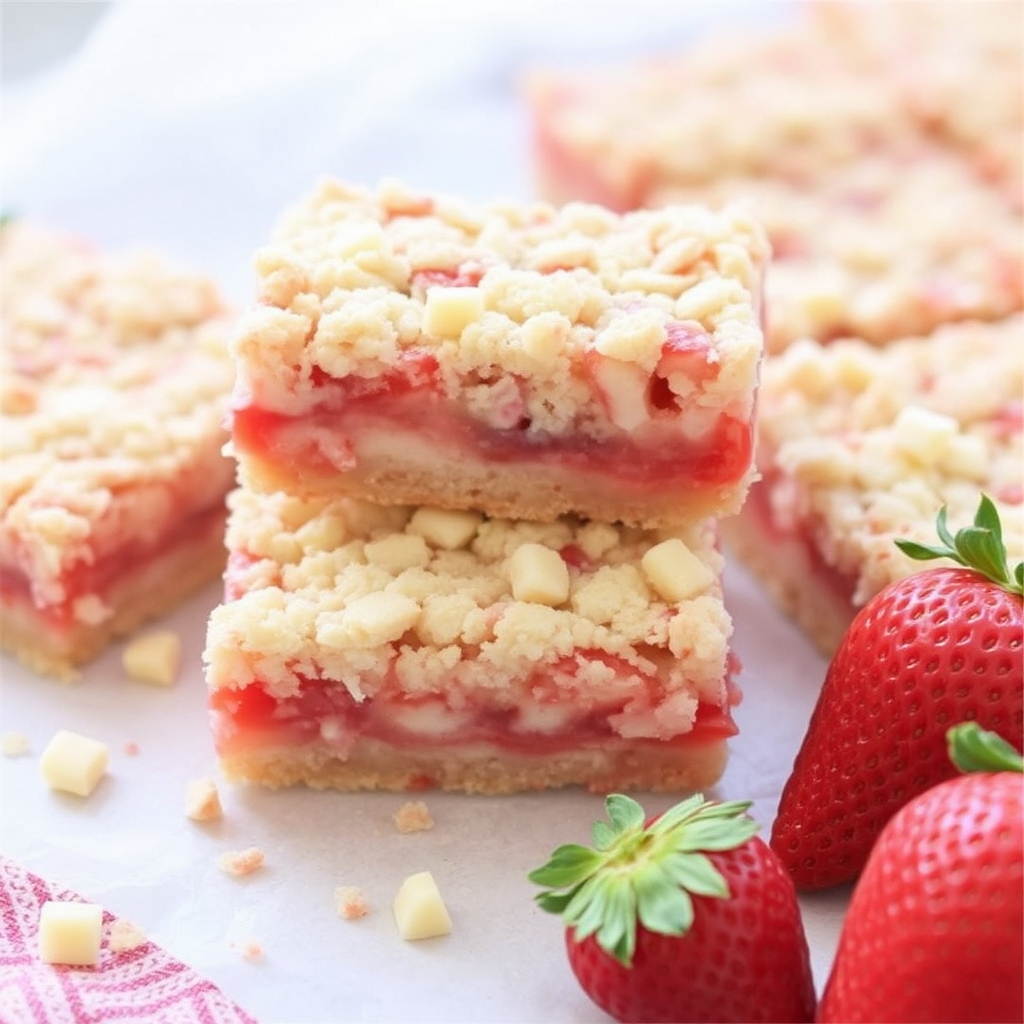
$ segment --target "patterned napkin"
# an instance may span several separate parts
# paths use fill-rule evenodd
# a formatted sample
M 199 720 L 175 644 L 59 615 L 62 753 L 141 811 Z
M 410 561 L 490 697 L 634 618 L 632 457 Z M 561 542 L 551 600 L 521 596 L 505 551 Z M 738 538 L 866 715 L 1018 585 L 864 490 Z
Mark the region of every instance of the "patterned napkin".
M 0 856 L 0 910 L 3 924 L 0 933 L 0 1021 L 8 1024 L 102 1024 L 115 1021 L 130 1024 L 255 1024 L 256 1020 L 228 999 L 211 983 L 149 941 L 122 952 L 113 952 L 107 938 L 114 916 L 104 911 L 104 939 L 99 966 L 89 968 L 46 965 L 39 960 L 37 938 L 41 907 L 46 900 L 82 900 L 79 895 L 58 888 Z

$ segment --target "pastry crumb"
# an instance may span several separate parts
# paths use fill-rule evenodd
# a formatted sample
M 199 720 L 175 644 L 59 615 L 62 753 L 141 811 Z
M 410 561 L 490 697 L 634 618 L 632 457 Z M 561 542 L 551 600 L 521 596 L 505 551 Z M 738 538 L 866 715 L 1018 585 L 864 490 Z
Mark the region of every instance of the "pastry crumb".
M 139 745 L 134 741 L 128 741 L 124 744 L 123 751 L 125 755 L 133 757 L 138 755 L 140 751 Z
M 144 945 L 148 940 L 143 931 L 131 922 L 123 919 L 116 919 L 110 923 L 108 934 L 108 947 L 112 952 L 117 953 L 130 951 Z
M 0 752 L 6 757 L 18 757 L 30 753 L 30 742 L 28 736 L 23 733 L 15 731 L 9 731 L 0 735 Z
M 335 889 L 335 902 L 338 915 L 343 919 L 352 920 L 364 917 L 369 913 L 369 907 L 364 892 L 361 888 L 353 886 L 340 886 Z
M 232 948 L 237 950 L 243 959 L 250 961 L 261 960 L 264 954 L 263 944 L 254 938 L 249 938 L 243 941 L 231 944 Z
M 190 781 L 187 785 L 185 796 L 185 813 L 188 818 L 198 821 L 207 821 L 220 819 L 223 814 L 218 791 L 215 782 L 209 778 L 201 778 Z
M 243 876 L 251 874 L 262 868 L 264 864 L 264 852 L 259 847 L 250 847 L 244 850 L 226 852 L 217 858 L 217 864 L 222 870 L 231 875 L 238 876 Z
M 395 824 L 400 832 L 407 833 L 430 830 L 434 823 L 431 815 L 425 803 L 421 801 L 408 801 L 394 815 Z

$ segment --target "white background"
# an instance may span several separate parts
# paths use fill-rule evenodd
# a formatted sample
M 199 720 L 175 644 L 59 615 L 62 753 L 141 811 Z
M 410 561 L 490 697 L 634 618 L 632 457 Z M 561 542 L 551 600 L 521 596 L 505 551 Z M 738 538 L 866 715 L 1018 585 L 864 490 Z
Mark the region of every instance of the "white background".
M 206 616 L 220 595 L 214 586 L 169 619 L 185 638 L 185 667 L 177 687 L 163 692 L 125 681 L 116 648 L 92 665 L 76 688 L 37 678 L 0 657 L 0 731 L 24 731 L 33 743 L 30 756 L 0 760 L 0 853 L 140 924 L 150 937 L 212 979 L 262 1021 L 601 1021 L 568 972 L 559 922 L 535 909 L 526 873 L 562 841 L 588 841 L 591 822 L 603 812 L 601 797 L 573 791 L 491 799 L 427 793 L 436 824 L 432 832 L 401 836 L 391 821 L 403 795 L 278 792 L 221 785 L 226 818 L 208 826 L 185 820 L 181 800 L 187 780 L 217 770 L 207 730 L 200 659 Z M 3 82 L 0 206 L 8 212 L 92 237 L 106 247 L 153 245 L 216 276 L 233 301 L 246 302 L 252 290 L 249 259 L 283 208 L 325 174 L 371 183 L 384 176 L 481 199 L 532 195 L 527 119 L 517 83 L 532 64 L 582 64 L 648 52 L 668 52 L 717 23 L 734 30 L 791 14 L 781 5 L 626 2 L 455 2 L 451 0 L 348 0 L 335 3 L 118 3 L 111 5 L 78 51 L 39 73 Z M 754 799 L 753 813 L 767 832 L 824 672 L 824 663 L 736 566 L 726 578 L 744 694 L 729 766 L 713 797 Z M 111 773 L 87 802 L 47 791 L 38 773 L 37 756 L 56 728 L 72 728 L 107 741 L 112 751 Z M 455 922 L 452 936 L 412 945 L 398 939 L 389 904 L 403 877 L 421 869 L 434 872 Z M 844 890 L 802 899 L 818 986 L 827 974 L 847 896 Z M 230 879 L 214 865 L 220 851 L 261 845 L 268 866 L 248 879 Z M 373 912 L 359 922 L 338 919 L 331 898 L 336 885 L 365 888 Z M 263 944 L 262 962 L 246 963 L 232 945 L 253 937 Z M 652 811 L 673 802 L 665 796 L 643 799 Z

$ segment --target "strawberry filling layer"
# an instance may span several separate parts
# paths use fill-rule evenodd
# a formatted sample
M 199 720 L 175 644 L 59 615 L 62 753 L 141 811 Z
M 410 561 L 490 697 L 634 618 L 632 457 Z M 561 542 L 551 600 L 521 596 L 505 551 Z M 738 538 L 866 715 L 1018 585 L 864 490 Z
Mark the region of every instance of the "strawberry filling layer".
M 173 528 L 147 540 L 127 539 L 122 545 L 91 562 L 80 561 L 55 580 L 48 581 L 48 585 L 62 594 L 61 600 L 47 600 L 47 595 L 39 593 L 39 587 L 17 566 L 6 564 L 0 570 L 0 606 L 6 609 L 20 607 L 31 609 L 34 617 L 44 622 L 49 630 L 59 632 L 73 627 L 81 622 L 76 613 L 76 603 L 86 596 L 96 596 L 102 601 L 157 557 L 163 557 L 176 548 L 188 546 L 197 539 L 223 530 L 225 511 L 223 504 L 198 511 L 175 522 Z
M 438 695 L 411 697 L 389 686 L 372 698 L 357 703 L 345 687 L 300 675 L 296 695 L 278 701 L 257 682 L 240 689 L 225 687 L 210 692 L 209 707 L 216 746 L 220 756 L 248 753 L 260 748 L 326 746 L 336 749 L 340 758 L 361 738 L 370 738 L 401 749 L 438 749 L 484 743 L 512 753 L 540 756 L 623 740 L 610 725 L 622 704 L 579 709 L 554 699 L 536 699 L 526 706 L 452 706 Z M 669 740 L 629 739 L 629 743 L 686 746 L 719 741 L 737 733 L 729 708 L 700 702 L 692 729 Z M 537 672 L 528 689 L 542 693 L 555 690 L 543 671 Z M 729 682 L 730 702 L 736 703 L 739 694 Z
M 633 489 L 657 491 L 674 486 L 682 488 L 729 486 L 741 481 L 751 466 L 753 423 L 723 414 L 710 419 L 709 426 L 696 437 L 678 427 L 667 384 L 661 377 L 653 377 L 646 400 L 653 414 L 649 422 L 636 431 L 599 439 L 577 432 L 557 436 L 532 431 L 521 401 L 513 397 L 492 406 L 491 424 L 472 417 L 440 393 L 436 363 L 429 353 L 409 352 L 398 370 L 373 378 L 351 377 L 340 380 L 323 377 L 316 381 L 316 404 L 302 416 L 267 411 L 251 400 L 233 410 L 233 437 L 236 450 L 300 475 L 321 476 L 358 470 L 361 430 L 387 431 L 397 437 L 412 431 L 419 442 L 440 445 L 445 451 L 465 453 L 466 460 L 503 464 L 546 464 L 603 477 L 614 483 L 628 482 Z M 695 357 L 681 350 L 673 352 L 673 372 L 677 362 Z

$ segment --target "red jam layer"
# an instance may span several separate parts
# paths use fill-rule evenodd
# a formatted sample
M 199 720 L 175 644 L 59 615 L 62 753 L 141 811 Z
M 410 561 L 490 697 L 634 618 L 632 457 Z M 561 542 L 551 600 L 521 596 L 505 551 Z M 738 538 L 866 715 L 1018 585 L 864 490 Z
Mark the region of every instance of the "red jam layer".
M 650 436 L 638 441 L 627 435 L 600 440 L 576 433 L 558 437 L 529 432 L 530 419 L 515 415 L 509 428 L 494 428 L 471 418 L 442 396 L 436 384 L 436 364 L 428 353 L 418 353 L 403 360 L 403 368 L 378 378 L 317 379 L 318 395 L 315 408 L 299 417 L 267 411 L 251 403 L 233 410 L 233 437 L 236 450 L 272 464 L 291 464 L 295 473 L 319 476 L 352 469 L 360 428 L 374 426 L 400 434 L 412 428 L 420 440 L 495 463 L 549 463 L 575 471 L 604 476 L 613 482 L 629 481 L 635 488 L 657 490 L 674 483 L 707 487 L 731 486 L 742 480 L 752 463 L 753 422 L 720 415 L 710 435 L 694 440 L 668 427 L 660 416 L 652 421 Z M 656 409 L 666 400 L 655 387 L 650 398 Z
M 523 724 L 520 708 L 491 706 L 470 711 L 449 709 L 438 696 L 412 698 L 399 693 L 383 694 L 356 704 L 345 686 L 300 676 L 298 695 L 279 701 L 267 693 L 260 682 L 238 689 L 223 687 L 210 692 L 209 705 L 216 746 L 222 756 L 261 746 L 301 747 L 312 743 L 337 746 L 340 757 L 359 738 L 371 738 L 401 749 L 437 749 L 483 742 L 512 753 L 540 756 L 621 739 L 611 728 L 608 719 L 621 710 L 621 705 L 596 708 L 575 718 L 569 727 L 545 733 Z M 700 703 L 693 729 L 666 742 L 690 745 L 724 740 L 737 732 L 729 707 Z M 435 733 L 403 726 L 400 719 L 418 711 L 443 716 L 447 729 Z M 530 692 L 549 684 L 544 673 L 538 673 Z M 738 699 L 734 686 L 728 687 L 733 704 Z M 662 743 L 652 739 L 638 743 Z M 557 708 L 557 699 L 548 704 Z
M 101 597 L 114 589 L 122 578 L 126 578 L 149 562 L 166 555 L 180 545 L 184 547 L 215 531 L 222 532 L 225 515 L 225 507 L 219 504 L 213 508 L 198 511 L 176 522 L 173 529 L 145 542 L 129 539 L 117 550 L 91 563 L 80 562 L 65 572 L 57 581 L 63 590 L 64 596 L 59 603 L 49 603 L 39 599 L 32 582 L 19 567 L 4 565 L 0 571 L 0 597 L 4 606 L 26 604 L 35 608 L 35 614 L 56 630 L 75 624 L 74 604 L 81 596 L 95 594 Z

